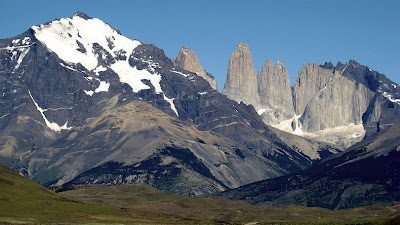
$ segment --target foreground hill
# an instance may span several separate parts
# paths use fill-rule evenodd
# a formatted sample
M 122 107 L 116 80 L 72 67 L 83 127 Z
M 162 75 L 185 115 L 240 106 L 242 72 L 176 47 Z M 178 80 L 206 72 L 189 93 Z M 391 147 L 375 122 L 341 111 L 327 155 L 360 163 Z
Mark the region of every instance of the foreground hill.
M 89 223 L 98 224 L 111 223 L 134 224 L 158 224 L 162 223 L 175 224 L 190 224 L 194 222 L 158 213 L 140 212 L 136 210 L 128 210 L 115 207 L 108 207 L 89 204 L 85 204 L 66 199 L 39 185 L 0 165 L 0 224 L 50 224 L 59 223 L 76 224 Z

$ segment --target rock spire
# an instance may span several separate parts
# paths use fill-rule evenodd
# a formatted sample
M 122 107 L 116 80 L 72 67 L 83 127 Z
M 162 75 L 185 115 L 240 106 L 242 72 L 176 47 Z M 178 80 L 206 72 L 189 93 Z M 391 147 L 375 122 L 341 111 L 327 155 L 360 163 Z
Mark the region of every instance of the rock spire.
M 263 118 L 266 122 L 270 121 L 270 124 L 276 124 L 284 120 L 291 119 L 294 115 L 293 101 L 291 88 L 287 69 L 284 66 L 281 61 L 278 60 L 275 66 L 269 58 L 267 60 L 261 69 L 258 74 L 257 80 L 258 86 L 258 92 L 260 100 L 260 110 L 265 110 Z
M 248 45 L 245 43 L 241 42 L 236 49 L 232 54 L 230 58 L 228 71 L 227 76 L 227 80 L 224 86 L 222 93 L 226 95 L 229 98 L 238 102 L 243 102 L 246 104 L 252 104 L 256 108 L 259 104 L 259 98 L 257 90 L 257 80 L 253 64 L 252 57 Z
M 213 76 L 205 71 L 200 64 L 198 59 L 197 56 L 193 50 L 186 46 L 183 46 L 174 60 L 174 63 L 175 67 L 195 73 L 200 76 L 204 79 L 209 82 L 210 85 L 213 89 L 218 90 L 217 83 Z

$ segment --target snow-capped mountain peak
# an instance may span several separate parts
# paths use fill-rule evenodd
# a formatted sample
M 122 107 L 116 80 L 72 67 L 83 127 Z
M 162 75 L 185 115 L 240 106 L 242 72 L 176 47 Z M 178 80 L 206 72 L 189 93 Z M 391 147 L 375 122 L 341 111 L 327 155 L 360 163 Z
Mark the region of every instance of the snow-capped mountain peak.
M 95 18 L 91 18 L 82 13 L 77 13 L 71 18 L 61 18 L 63 19 L 53 21 L 47 24 L 32 27 L 35 33 L 34 34 L 37 39 L 46 45 L 48 49 L 54 52 L 63 60 L 69 63 L 80 63 L 89 71 L 95 70 L 99 66 L 99 58 L 109 63 L 113 61 L 112 58 L 118 57 L 128 58 L 131 53 L 137 46 L 141 44 L 139 41 L 130 39 L 120 34 L 110 26 L 99 19 Z M 102 49 L 101 51 L 97 51 L 98 47 Z
M 70 18 L 63 18 L 59 20 L 55 20 L 47 24 L 32 27 L 35 37 L 47 47 L 51 51 L 68 64 L 77 64 L 79 63 L 89 71 L 93 77 L 86 78 L 99 80 L 100 84 L 95 90 L 83 90 L 87 95 L 91 96 L 95 93 L 99 92 L 108 91 L 110 84 L 105 80 L 100 80 L 99 72 L 109 69 L 113 70 L 119 77 L 121 83 L 125 83 L 132 87 L 132 91 L 136 93 L 144 89 L 151 89 L 148 85 L 142 82 L 142 80 L 149 80 L 155 89 L 155 94 L 163 94 L 164 100 L 168 102 L 177 116 L 179 115 L 173 102 L 173 98 L 168 98 L 164 93 L 160 86 L 161 74 L 156 73 L 154 68 L 158 67 L 151 60 L 145 59 L 138 59 L 149 64 L 149 68 L 140 70 L 130 65 L 129 60 L 135 48 L 142 44 L 139 41 L 130 39 L 122 35 L 116 30 L 101 20 L 96 18 L 92 18 L 83 13 L 79 12 Z M 61 66 L 71 70 L 76 70 L 69 65 L 61 64 Z

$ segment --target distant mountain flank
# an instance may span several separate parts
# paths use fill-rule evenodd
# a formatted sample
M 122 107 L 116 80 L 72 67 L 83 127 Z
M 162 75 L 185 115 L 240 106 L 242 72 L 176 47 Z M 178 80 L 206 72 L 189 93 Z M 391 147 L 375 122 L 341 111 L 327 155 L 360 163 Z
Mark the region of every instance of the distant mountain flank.
M 332 209 L 339 209 L 375 205 L 389 205 L 398 204 L 400 199 L 399 160 L 400 162 L 400 121 L 396 120 L 394 125 L 387 129 L 378 133 L 368 137 L 345 151 L 332 156 L 319 164 L 301 172 L 288 175 L 251 184 L 225 192 L 221 194 L 232 199 L 241 199 L 255 204 L 280 206 L 289 205 L 299 205 L 311 207 L 322 207 Z M 397 110 L 396 114 L 398 119 L 400 114 L 400 110 Z
M 287 132 L 308 138 L 328 143 L 338 149 L 343 150 L 362 140 L 367 131 L 373 133 L 371 127 L 376 125 L 381 119 L 381 105 L 388 103 L 400 104 L 400 90 L 399 85 L 391 81 L 381 74 L 352 60 L 345 64 L 339 62 L 335 67 L 330 63 L 320 65 L 309 63 L 302 66 L 293 88 L 290 85 L 287 70 L 279 60 L 275 65 L 268 59 L 260 70 L 257 76 L 255 74 L 250 52 L 247 44 L 241 42 L 232 54 L 229 64 L 228 75 L 224 88 L 223 93 L 235 101 L 253 105 L 265 123 Z M 319 158 L 321 156 L 311 156 Z

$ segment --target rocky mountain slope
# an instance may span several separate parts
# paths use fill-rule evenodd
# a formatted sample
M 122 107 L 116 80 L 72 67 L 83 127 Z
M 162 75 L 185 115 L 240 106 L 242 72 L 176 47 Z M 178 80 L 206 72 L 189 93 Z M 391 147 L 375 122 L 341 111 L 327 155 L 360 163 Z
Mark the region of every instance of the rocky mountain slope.
M 199 131 L 194 125 L 170 116 L 142 101 L 134 101 L 106 111 L 99 116 L 88 119 L 83 125 L 72 129 L 68 134 L 50 145 L 30 155 L 26 160 L 29 165 L 25 172 L 35 180 L 48 186 L 52 184 L 61 185 L 70 180 L 69 184 L 85 184 L 89 183 L 110 184 L 135 183 L 142 182 L 148 183 L 160 189 L 187 195 L 195 195 L 213 192 L 239 186 L 268 177 L 274 177 L 285 173 L 276 163 L 255 154 L 224 137 L 210 132 Z
M 311 160 L 300 151 L 285 144 L 261 119 L 253 107 L 230 100 L 215 90 L 198 74 L 177 68 L 160 48 L 127 38 L 99 19 L 89 17 L 81 12 L 70 18 L 64 18 L 36 26 L 13 38 L 0 40 L 0 59 L 1 64 L 0 81 L 2 85 L 0 127 L 0 162 L 43 184 L 62 184 L 71 180 L 75 183 L 121 183 L 145 181 L 159 187 L 176 188 L 176 192 L 183 194 L 207 193 L 241 185 L 260 179 L 278 176 L 303 169 L 311 165 Z M 177 187 L 189 174 L 196 178 Z M 124 171 L 124 176 L 114 176 L 116 171 Z M 137 104 L 139 100 L 148 105 Z
M 223 193 L 223 195 L 233 199 L 240 199 L 259 204 L 266 205 L 294 205 L 315 206 L 333 209 L 338 209 L 372 205 L 378 204 L 383 205 L 398 204 L 400 197 L 399 163 L 400 157 L 400 106 L 395 106 L 390 113 L 393 118 L 397 117 L 392 125 L 388 125 L 386 129 L 369 136 L 361 142 L 355 145 L 343 152 L 332 156 L 319 164 L 304 171 L 248 185 L 229 191 Z

